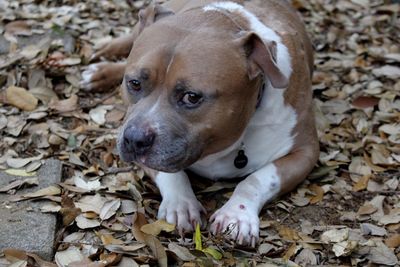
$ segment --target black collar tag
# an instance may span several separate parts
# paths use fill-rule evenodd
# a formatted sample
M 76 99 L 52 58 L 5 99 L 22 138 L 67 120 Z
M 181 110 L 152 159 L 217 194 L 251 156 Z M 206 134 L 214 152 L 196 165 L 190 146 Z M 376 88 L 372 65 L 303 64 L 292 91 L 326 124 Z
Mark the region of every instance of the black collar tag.
M 247 164 L 248 163 L 248 159 L 246 155 L 245 156 L 245 151 L 242 149 L 238 151 L 238 154 L 234 160 L 234 166 L 239 169 L 240 169 L 244 168 Z

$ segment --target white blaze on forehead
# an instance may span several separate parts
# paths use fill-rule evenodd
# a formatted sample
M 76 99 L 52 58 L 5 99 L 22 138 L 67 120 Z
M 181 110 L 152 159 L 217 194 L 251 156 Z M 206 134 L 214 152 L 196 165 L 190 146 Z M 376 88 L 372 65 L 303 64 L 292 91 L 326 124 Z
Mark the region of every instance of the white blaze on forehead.
M 287 47 L 283 45 L 280 36 L 274 31 L 265 25 L 252 13 L 247 10 L 242 6 L 236 3 L 227 1 L 209 4 L 202 9 L 206 12 L 211 11 L 217 11 L 225 10 L 229 12 L 234 12 L 239 15 L 245 18 L 249 22 L 250 26 L 250 30 L 256 33 L 261 38 L 265 41 L 275 41 L 277 44 L 277 64 L 282 73 L 288 78 L 289 78 L 292 72 L 290 57 Z

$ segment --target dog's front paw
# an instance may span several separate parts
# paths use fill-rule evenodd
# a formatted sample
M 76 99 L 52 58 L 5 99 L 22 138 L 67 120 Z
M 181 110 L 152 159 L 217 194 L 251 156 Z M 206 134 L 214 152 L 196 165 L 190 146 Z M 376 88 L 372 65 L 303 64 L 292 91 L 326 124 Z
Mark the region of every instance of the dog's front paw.
M 196 196 L 178 196 L 164 198 L 161 203 L 158 213 L 158 219 L 165 219 L 168 223 L 175 224 L 180 235 L 182 235 L 187 232 L 193 232 L 197 224 L 201 224 L 201 213 L 205 214 L 205 210 L 203 207 L 195 197 Z
M 82 79 L 80 83 L 81 88 L 90 91 L 96 91 L 98 92 L 107 90 L 112 88 L 121 83 L 123 76 L 125 67 L 124 63 L 119 63 L 103 62 L 101 63 L 91 64 L 86 70 L 82 72 Z
M 233 240 L 237 243 L 241 245 L 250 245 L 254 248 L 259 238 L 259 220 L 258 213 L 255 208 L 250 205 L 252 204 L 245 204 L 245 203 L 236 201 L 231 199 L 222 207 L 213 214 L 210 219 L 211 224 L 210 228 L 211 232 L 215 235 L 220 234 L 227 234 L 229 238 Z

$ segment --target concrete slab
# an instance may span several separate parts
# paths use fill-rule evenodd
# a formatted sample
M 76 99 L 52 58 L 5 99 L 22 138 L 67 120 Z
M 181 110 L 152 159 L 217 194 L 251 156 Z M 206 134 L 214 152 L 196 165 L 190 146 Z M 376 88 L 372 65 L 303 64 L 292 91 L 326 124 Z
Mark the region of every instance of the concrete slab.
M 32 252 L 48 260 L 53 259 L 53 243 L 56 231 L 57 221 L 56 215 L 42 213 L 39 209 L 43 202 L 23 201 L 15 203 L 7 201 L 11 196 L 0 192 L 0 251 L 5 248 L 14 248 Z M 39 186 L 35 186 L 31 188 L 17 191 L 17 194 L 22 194 L 43 188 L 61 181 L 62 167 L 62 163 L 57 160 L 50 159 L 45 162 L 38 171 Z M 25 179 L 25 177 L 12 176 L 0 171 L 0 186 L 4 186 L 17 179 Z

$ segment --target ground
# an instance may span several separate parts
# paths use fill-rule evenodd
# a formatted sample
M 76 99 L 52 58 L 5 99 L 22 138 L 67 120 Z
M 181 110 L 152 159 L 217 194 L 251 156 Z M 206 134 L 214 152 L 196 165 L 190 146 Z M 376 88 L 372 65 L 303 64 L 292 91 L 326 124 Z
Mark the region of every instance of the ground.
M 137 20 L 137 11 L 146 1 L 77 1 L 71 0 L 49 1 L 18 0 L 14 1 L 0 1 L 0 17 L 2 24 L 0 42 L 0 169 L 19 175 L 34 175 L 46 158 L 56 158 L 64 163 L 63 182 L 34 197 L 37 201 L 43 198 L 53 200 L 52 204 L 43 204 L 42 211 L 58 213 L 61 223 L 55 241 L 56 254 L 53 263 L 41 261 L 34 255 L 22 251 L 6 250 L 0 256 L 0 266 L 6 266 L 11 262 L 16 266 L 116 266 L 161 265 L 196 266 L 362 266 L 398 266 L 400 253 L 400 195 L 399 191 L 400 163 L 400 41 L 399 5 L 387 0 L 291 0 L 303 17 L 316 51 L 313 85 L 316 120 L 321 149 L 320 161 L 308 179 L 292 192 L 265 206 L 261 214 L 261 239 L 256 249 L 236 246 L 222 237 L 213 237 L 205 229 L 182 238 L 167 224 L 154 218 L 161 199 L 157 189 L 141 170 L 121 162 L 115 150 L 115 136 L 125 110 L 117 90 L 100 93 L 90 93 L 80 90 L 79 82 L 93 52 L 114 37 L 128 33 Z M 204 180 L 192 179 L 199 199 L 210 212 L 227 200 L 234 184 L 230 182 L 212 183 Z M 22 187 L 36 185 L 27 183 L 3 190 L 11 197 Z

